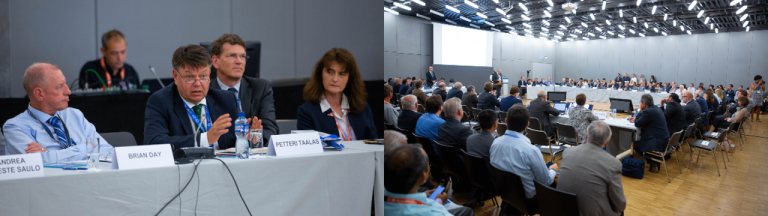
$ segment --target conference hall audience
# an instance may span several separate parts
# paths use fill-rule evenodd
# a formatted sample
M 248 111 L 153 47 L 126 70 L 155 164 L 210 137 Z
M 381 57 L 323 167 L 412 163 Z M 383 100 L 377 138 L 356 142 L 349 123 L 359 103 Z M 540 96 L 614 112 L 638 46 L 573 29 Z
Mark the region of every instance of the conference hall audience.
M 484 85 L 484 91 L 486 91 L 478 96 L 478 101 L 477 108 L 483 110 L 488 109 L 495 110 L 496 107 L 500 107 L 500 103 L 497 99 L 494 93 L 493 84 L 487 81 Z
M 114 153 L 114 148 L 103 139 L 93 124 L 85 118 L 83 112 L 75 108 L 68 107 L 69 95 L 71 94 L 64 75 L 59 67 L 53 64 L 39 62 L 34 63 L 25 70 L 22 80 L 22 85 L 29 99 L 29 104 L 26 110 L 5 122 L 2 129 L 5 139 L 5 146 L 4 155 L 27 154 L 40 153 L 43 163 L 55 163 L 86 160 L 86 152 L 93 150 L 93 146 L 82 143 L 89 137 L 97 137 L 104 141 L 99 143 L 101 156 Z
M 541 125 L 542 129 L 548 136 L 552 135 L 553 127 L 549 117 L 550 115 L 555 116 L 559 116 L 559 111 L 551 106 L 547 100 L 547 96 L 546 91 L 540 90 L 537 95 L 537 98 L 529 103 L 529 108 L 531 117 L 538 119 Z
M 451 215 L 462 216 L 471 216 L 475 214 L 471 208 L 457 205 L 452 202 L 449 203 L 447 191 L 436 195 L 435 200 L 429 199 L 435 189 L 419 192 L 419 187 L 429 180 L 430 173 L 428 156 L 420 144 L 410 144 L 396 147 L 385 155 L 384 164 L 384 182 L 385 192 L 384 215 L 391 215 L 415 216 L 428 215 L 440 215 L 447 216 Z
M 676 132 L 687 129 L 688 124 L 686 124 L 686 116 L 682 106 L 681 105 L 679 96 L 675 93 L 670 93 L 666 99 L 662 99 L 661 102 L 662 105 L 660 107 L 663 111 L 667 125 L 668 133 L 670 137 Z
M 402 109 L 398 117 L 397 126 L 399 128 L 407 131 L 410 133 L 414 133 L 417 123 L 417 122 L 422 115 L 422 113 L 417 112 L 417 98 L 413 95 L 405 95 L 401 100 Z
M 422 87 L 417 87 L 416 85 L 417 81 L 418 83 L 422 83 L 423 85 L 423 81 L 414 79 L 412 79 L 411 84 L 412 84 L 407 90 L 405 94 L 413 94 L 412 92 L 416 89 Z
M 384 123 L 388 125 L 396 125 L 398 117 L 398 113 L 395 108 L 391 103 L 390 105 L 390 101 L 393 96 L 392 89 L 392 87 L 387 84 L 384 84 Z
M 479 113 L 478 118 L 478 123 L 481 129 L 478 133 L 472 135 L 467 138 L 466 143 L 467 152 L 474 155 L 480 156 L 487 161 L 491 160 L 490 159 L 490 148 L 494 141 L 493 133 L 497 130 L 498 124 L 498 117 L 495 111 L 488 110 L 484 110 Z
M 557 189 L 574 194 L 578 197 L 578 204 L 581 215 L 620 215 L 625 210 L 627 203 L 623 190 L 623 185 L 621 179 L 622 163 L 603 149 L 609 144 L 612 133 L 610 127 L 605 122 L 599 121 L 594 121 L 588 125 L 586 137 L 587 143 L 566 149 L 563 153 Z
M 461 100 L 457 98 L 453 98 L 448 100 L 443 104 L 443 108 L 446 118 L 445 122 L 439 126 L 437 141 L 445 145 L 451 146 L 458 149 L 466 149 L 466 143 L 467 139 L 470 135 L 474 134 L 473 130 L 461 123 L 461 119 L 465 113 L 463 111 L 461 105 Z M 459 158 L 464 159 L 460 154 Z
M 426 112 L 421 116 L 417 122 L 415 129 L 415 133 L 416 135 L 429 138 L 430 141 L 434 141 L 438 140 L 438 132 L 441 124 L 442 124 L 446 121 L 439 117 L 443 109 L 443 102 L 439 95 L 431 95 L 427 100 L 425 104 L 426 106 Z M 436 150 L 436 148 L 432 148 Z
M 552 185 L 559 169 L 557 164 L 547 165 L 539 148 L 533 145 L 530 140 L 523 133 L 529 124 L 530 112 L 522 105 L 516 105 L 509 109 L 505 122 L 507 125 L 507 131 L 502 135 L 494 140 L 490 150 L 490 157 L 491 165 L 500 170 L 512 173 L 519 176 L 522 180 L 526 198 L 535 198 L 536 192 L 533 181 L 537 181 L 545 185 Z
M 413 90 L 408 94 L 412 94 L 417 97 L 418 100 L 420 104 L 422 104 L 426 101 L 427 97 L 427 96 L 423 91 L 423 81 L 421 80 L 417 80 L 414 84 L 414 90 Z M 441 98 L 443 97 L 438 94 L 432 94 L 435 95 L 440 96 Z
M 443 82 L 441 82 L 437 85 L 439 86 L 432 92 L 432 95 L 440 95 L 442 100 L 445 101 L 447 96 L 447 93 L 445 85 L 447 85 Z M 426 97 L 426 94 L 424 94 L 424 97 Z M 419 96 L 417 95 L 417 97 L 421 97 Z M 415 92 L 414 94 L 416 94 Z
M 393 89 L 393 94 L 397 93 L 398 95 L 399 93 L 400 88 L 402 81 L 402 79 L 398 78 L 394 78 L 393 83 L 393 85 L 391 85 Z
M 640 140 L 634 141 L 634 150 L 642 153 L 656 151 L 663 153 L 670 137 L 665 118 L 663 113 L 659 108 L 654 105 L 653 98 L 650 94 L 642 94 L 641 99 L 640 110 L 635 117 L 630 117 L 630 122 L 633 122 L 635 126 L 642 131 Z M 650 166 L 649 172 L 658 172 L 661 164 L 646 158 L 646 160 Z
M 522 100 L 518 99 L 519 95 L 519 88 L 515 86 L 514 86 L 510 88 L 509 96 L 506 97 L 501 99 L 500 104 L 500 110 L 503 111 L 509 110 L 513 105 L 520 103 L 522 103 Z
M 464 93 L 462 90 L 463 87 L 461 82 L 455 82 L 454 84 L 453 82 L 453 87 L 452 89 L 448 91 L 446 98 L 446 99 L 450 99 L 455 97 L 461 99 L 459 100 L 463 99 L 463 95 Z
M 576 104 L 578 105 L 570 109 L 568 114 L 569 116 L 568 124 L 574 127 L 577 133 L 578 139 L 578 144 L 584 144 L 586 140 L 587 129 L 590 125 L 590 123 L 599 120 L 599 118 L 593 114 L 590 110 L 585 107 L 584 106 L 587 98 L 585 94 L 581 93 L 576 96 Z
M 297 108 L 297 130 L 314 130 L 330 134 L 334 134 L 345 140 L 378 139 L 377 131 L 373 121 L 373 115 L 369 106 L 366 102 L 368 96 L 354 56 L 344 48 L 332 48 L 321 57 L 316 64 L 311 77 L 304 89 L 303 96 L 306 102 Z
M 475 88 L 473 85 L 469 85 L 468 87 L 467 85 L 467 92 L 463 94 L 462 99 L 462 105 L 463 105 L 467 106 L 470 110 L 473 108 L 477 108 L 478 100 L 477 93 L 475 92 Z

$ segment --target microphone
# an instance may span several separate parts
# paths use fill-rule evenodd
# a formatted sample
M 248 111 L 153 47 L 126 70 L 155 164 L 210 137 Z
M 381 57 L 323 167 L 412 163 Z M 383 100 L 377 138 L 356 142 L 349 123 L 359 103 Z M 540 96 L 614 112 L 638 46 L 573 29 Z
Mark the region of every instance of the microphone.
M 164 88 L 165 86 L 161 80 L 158 75 L 155 71 L 153 67 L 150 65 L 149 64 L 149 68 L 151 71 L 155 76 L 157 80 L 161 86 L 161 88 Z

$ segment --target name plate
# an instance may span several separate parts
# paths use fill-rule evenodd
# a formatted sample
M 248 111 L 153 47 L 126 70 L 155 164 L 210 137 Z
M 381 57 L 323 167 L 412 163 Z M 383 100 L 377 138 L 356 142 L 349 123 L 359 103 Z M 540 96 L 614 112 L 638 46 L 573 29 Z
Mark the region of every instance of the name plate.
M 308 133 L 303 133 L 280 135 L 272 135 L 269 142 L 267 156 L 280 156 L 295 155 L 319 153 L 323 153 L 323 148 L 319 133 L 315 132 Z
M 594 112 L 594 115 L 598 117 L 600 119 L 606 119 L 608 118 L 608 114 L 605 112 Z
M 598 87 L 593 87 L 593 89 L 598 89 Z
M 0 156 L 0 180 L 19 179 L 23 178 L 42 177 L 44 176 L 44 168 L 41 155 L 40 153 L 34 153 L 30 154 L 22 154 L 16 155 Z
M 169 166 L 175 165 L 172 150 L 170 144 L 161 144 L 157 145 L 147 145 L 124 147 L 115 147 L 115 152 L 112 164 L 113 169 L 127 170 L 134 169 L 149 168 Z
M 637 90 L 632 90 L 632 92 L 637 92 Z

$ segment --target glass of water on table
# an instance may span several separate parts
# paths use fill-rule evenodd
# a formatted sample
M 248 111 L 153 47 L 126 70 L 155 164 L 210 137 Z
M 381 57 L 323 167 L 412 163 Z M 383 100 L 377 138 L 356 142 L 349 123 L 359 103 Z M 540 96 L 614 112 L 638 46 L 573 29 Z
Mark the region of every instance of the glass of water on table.
M 249 141 L 251 149 L 250 148 L 250 153 L 251 157 L 260 158 L 264 158 L 265 155 L 266 157 L 266 150 L 263 146 L 263 137 L 262 139 L 263 130 L 261 129 L 251 129 L 249 132 Z
M 101 137 L 87 137 L 85 142 L 86 148 L 86 167 L 90 169 L 94 169 L 98 168 L 99 164 L 100 146 Z

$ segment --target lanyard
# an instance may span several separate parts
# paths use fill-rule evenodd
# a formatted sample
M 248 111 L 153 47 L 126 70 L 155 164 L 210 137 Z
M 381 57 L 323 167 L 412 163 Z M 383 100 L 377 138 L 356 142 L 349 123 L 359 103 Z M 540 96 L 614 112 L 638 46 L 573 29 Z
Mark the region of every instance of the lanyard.
M 517 136 L 512 134 L 506 133 L 503 135 L 509 136 L 515 138 L 520 138 Z
M 110 71 L 107 71 L 104 61 L 104 60 L 103 56 L 100 61 L 101 63 L 101 65 L 105 71 L 105 73 L 107 81 L 107 87 L 111 87 L 111 76 L 109 72 Z M 121 80 L 124 80 L 125 72 L 125 67 L 123 67 L 120 72 Z
M 61 119 L 61 124 L 64 126 L 65 133 L 65 137 L 67 141 L 67 146 L 63 145 L 59 142 L 57 140 L 53 135 L 49 128 L 45 126 L 28 108 L 27 113 L 40 123 L 40 124 L 52 139 L 61 145 L 63 149 L 65 149 L 72 146 L 73 142 L 69 133 L 68 129 L 64 123 L 62 118 L 58 118 Z
M 200 128 L 201 121 L 188 106 L 187 106 L 185 102 L 184 105 L 188 114 L 193 121 L 195 122 L 198 127 L 196 128 Z M 210 119 L 210 113 L 208 107 L 209 106 L 205 106 L 206 122 L 206 128 L 201 128 L 202 133 L 203 132 L 207 132 L 210 128 L 211 126 Z
M 406 198 L 400 198 L 388 197 L 389 196 L 385 197 L 385 202 L 403 204 L 418 205 L 422 205 L 429 206 L 429 205 L 425 203 L 418 200 Z
M 350 123 L 348 118 L 348 114 L 346 117 L 345 115 L 346 120 L 347 132 L 350 134 L 345 133 L 340 126 L 332 111 L 330 115 L 334 118 L 337 128 L 341 134 L 344 141 L 352 141 L 351 134 L 351 130 Z

